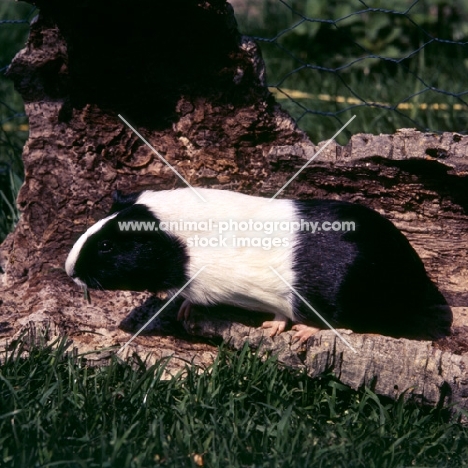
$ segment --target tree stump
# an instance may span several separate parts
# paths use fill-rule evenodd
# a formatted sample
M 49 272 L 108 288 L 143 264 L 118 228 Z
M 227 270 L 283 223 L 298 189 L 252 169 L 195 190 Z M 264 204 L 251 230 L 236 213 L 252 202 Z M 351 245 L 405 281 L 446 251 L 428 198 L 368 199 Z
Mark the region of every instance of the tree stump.
M 26 176 L 18 201 L 22 216 L 17 228 L 0 247 L 0 293 L 0 340 L 4 347 L 27 329 L 34 335 L 44 328 L 48 339 L 65 333 L 79 352 L 96 351 L 87 357 L 98 362 L 108 356 L 110 346 L 121 345 L 162 305 L 162 299 L 143 293 L 95 291 L 89 305 L 64 270 L 64 261 L 76 237 L 110 208 L 112 190 L 132 191 L 147 186 L 166 189 L 184 185 L 118 117 L 121 113 L 193 186 L 220 188 L 266 196 L 272 195 L 325 144 L 314 145 L 275 101 L 265 85 L 263 61 L 254 42 L 239 35 L 231 6 L 223 0 L 160 2 L 101 1 L 35 0 L 41 13 L 32 26 L 29 41 L 10 66 L 9 74 L 25 101 L 31 133 L 23 154 Z M 382 213 L 401 228 L 421 257 L 432 280 L 443 294 L 453 313 L 452 335 L 430 341 L 399 339 L 343 331 L 358 353 L 354 355 L 328 329 L 318 333 L 304 346 L 291 345 L 291 331 L 272 339 L 253 326 L 258 323 L 247 313 L 221 307 L 211 311 L 200 310 L 185 324 L 176 322 L 174 307 L 162 314 L 122 354 L 137 352 L 153 360 L 172 355 L 167 371 L 172 373 L 188 362 L 208 365 L 216 354 L 216 345 L 222 338 L 238 348 L 244 341 L 274 351 L 289 365 L 305 368 L 312 376 L 330 370 L 349 386 L 373 385 L 376 392 L 395 398 L 408 388 L 424 403 L 454 402 L 468 408 L 468 303 L 467 298 L 468 202 L 467 181 L 468 137 L 455 134 L 423 134 L 413 130 L 402 130 L 393 135 L 354 135 L 345 147 L 332 143 L 287 188 L 282 196 L 290 198 L 332 198 L 362 203 Z

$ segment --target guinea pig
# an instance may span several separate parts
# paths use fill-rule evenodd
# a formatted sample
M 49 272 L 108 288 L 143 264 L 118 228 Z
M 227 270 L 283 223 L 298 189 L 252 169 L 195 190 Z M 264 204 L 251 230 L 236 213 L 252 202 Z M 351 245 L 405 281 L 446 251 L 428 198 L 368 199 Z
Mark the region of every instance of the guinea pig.
M 314 309 L 334 327 L 349 328 L 355 331 L 401 336 L 411 336 L 424 310 L 424 298 L 429 285 L 429 280 L 422 262 L 403 234 L 388 220 L 373 210 L 360 205 L 334 200 L 303 200 L 269 199 L 215 189 L 195 189 L 207 202 L 202 201 L 190 188 L 159 191 L 147 190 L 126 195 L 116 192 L 110 214 L 89 228 L 77 241 L 68 255 L 65 266 L 67 274 L 83 287 L 111 290 L 130 290 L 174 294 L 199 272 L 196 277 L 180 294 L 185 300 L 178 314 L 180 320 L 188 317 L 191 305 L 232 305 L 252 311 L 274 313 L 274 320 L 262 323 L 271 336 L 281 333 L 290 321 L 294 323 L 295 337 L 302 341 L 324 326 Z

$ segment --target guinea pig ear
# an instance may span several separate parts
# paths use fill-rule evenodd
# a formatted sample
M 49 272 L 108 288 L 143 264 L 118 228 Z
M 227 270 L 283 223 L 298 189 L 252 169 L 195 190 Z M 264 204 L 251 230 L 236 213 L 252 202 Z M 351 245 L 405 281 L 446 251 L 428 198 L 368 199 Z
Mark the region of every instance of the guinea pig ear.
M 120 190 L 115 190 L 112 194 L 113 203 L 109 214 L 115 213 L 135 204 L 136 201 L 141 193 L 141 192 L 132 193 L 127 195 L 123 194 Z
M 113 202 L 118 202 L 122 200 L 122 197 L 124 197 L 123 192 L 119 190 L 115 190 L 112 192 L 112 196 Z

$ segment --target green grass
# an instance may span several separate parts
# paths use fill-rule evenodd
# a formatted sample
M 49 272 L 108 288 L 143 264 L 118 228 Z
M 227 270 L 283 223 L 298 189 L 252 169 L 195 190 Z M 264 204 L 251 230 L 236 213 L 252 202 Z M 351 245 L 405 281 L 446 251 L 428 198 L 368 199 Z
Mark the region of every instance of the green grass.
M 61 339 L 53 347 L 31 346 L 28 358 L 20 357 L 25 348 L 25 341 L 21 341 L 3 357 L 0 371 L 0 467 L 102 467 L 196 466 L 201 457 L 205 467 L 401 467 L 405 466 L 456 467 L 468 466 L 468 429 L 455 421 L 448 422 L 445 411 L 423 408 L 410 403 L 382 401 L 369 388 L 356 392 L 328 377 L 314 381 L 303 374 L 282 368 L 272 356 L 263 361 L 246 347 L 237 353 L 222 348 L 214 364 L 203 372 L 198 367 L 189 367 L 171 380 L 162 380 L 164 361 L 148 368 L 136 357 L 126 363 L 114 358 L 107 367 L 90 367 L 84 358 L 66 352 L 66 339 Z
M 22 184 L 22 180 L 8 165 L 2 166 L 0 165 L 0 190 L 0 243 L 7 234 L 13 230 L 20 218 L 20 214 L 15 202 L 20 188 Z

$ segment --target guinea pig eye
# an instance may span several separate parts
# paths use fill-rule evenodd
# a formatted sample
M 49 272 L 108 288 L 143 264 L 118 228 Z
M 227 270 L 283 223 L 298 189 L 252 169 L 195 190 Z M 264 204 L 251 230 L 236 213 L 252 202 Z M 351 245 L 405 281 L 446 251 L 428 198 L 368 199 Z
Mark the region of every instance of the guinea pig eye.
M 98 246 L 99 252 L 100 253 L 110 253 L 113 249 L 113 244 L 111 241 L 105 240 L 103 241 L 101 241 Z

